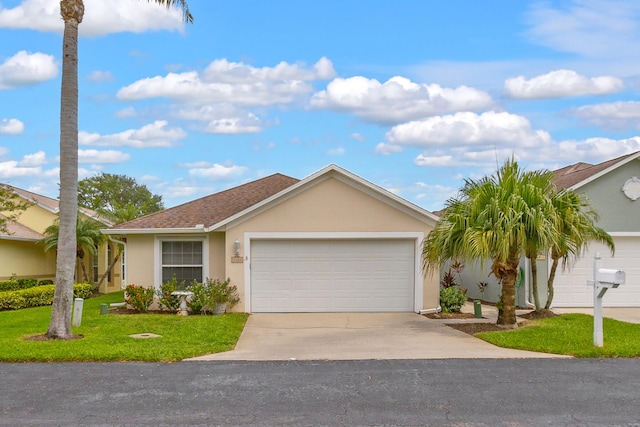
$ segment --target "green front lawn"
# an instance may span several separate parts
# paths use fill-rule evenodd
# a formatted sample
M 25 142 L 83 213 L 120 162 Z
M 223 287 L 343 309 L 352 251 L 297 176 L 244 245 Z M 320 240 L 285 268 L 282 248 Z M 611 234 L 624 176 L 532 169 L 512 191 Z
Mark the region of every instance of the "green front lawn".
M 66 341 L 57 340 L 33 341 L 24 339 L 47 331 L 52 307 L 41 307 L 12 311 L 0 311 L 0 362 L 55 361 L 141 361 L 170 362 L 201 355 L 226 351 L 233 349 L 242 331 L 248 315 L 244 313 L 235 313 L 216 316 L 181 316 L 169 314 L 100 315 L 100 303 L 123 302 L 123 292 L 118 292 L 85 300 L 81 327 L 73 327 L 73 332 L 85 338 Z M 128 336 L 143 333 L 158 334 L 161 338 L 135 339 Z
M 603 318 L 604 347 L 597 347 L 593 346 L 593 317 L 585 314 L 567 314 L 556 317 L 532 321 L 529 325 L 514 330 L 495 332 L 487 332 L 476 334 L 477 337 L 501 347 L 556 354 L 561 354 L 584 358 L 595 357 L 640 357 L 640 324 L 627 323 L 607 318 Z

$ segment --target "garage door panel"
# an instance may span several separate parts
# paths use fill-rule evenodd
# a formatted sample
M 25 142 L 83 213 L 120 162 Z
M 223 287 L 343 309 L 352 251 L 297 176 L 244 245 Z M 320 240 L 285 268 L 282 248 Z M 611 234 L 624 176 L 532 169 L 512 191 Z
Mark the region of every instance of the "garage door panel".
M 600 251 L 602 268 L 613 268 L 625 270 L 627 283 L 617 288 L 607 291 L 603 299 L 603 306 L 616 307 L 640 307 L 640 237 L 627 237 L 615 236 L 614 241 L 616 246 L 615 255 L 612 257 L 608 248 L 600 243 L 593 243 L 580 259 L 564 271 L 559 267 L 554 283 L 554 296 L 553 307 L 592 307 L 594 302 L 593 287 L 586 285 L 587 280 L 593 280 L 593 265 L 595 252 Z
M 253 312 L 314 312 L 359 311 L 413 311 L 415 257 L 413 241 L 409 240 L 256 240 L 251 242 L 251 304 Z M 282 258 L 288 259 L 283 263 Z

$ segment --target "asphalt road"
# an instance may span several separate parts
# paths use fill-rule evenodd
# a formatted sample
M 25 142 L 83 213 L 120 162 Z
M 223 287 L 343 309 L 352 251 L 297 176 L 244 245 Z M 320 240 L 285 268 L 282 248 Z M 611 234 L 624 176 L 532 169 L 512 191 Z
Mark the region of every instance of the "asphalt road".
M 220 425 L 257 426 L 338 426 L 342 425 L 433 426 L 449 425 L 470 426 L 640 426 L 640 361 L 635 359 L 453 359 L 441 360 L 291 362 L 183 362 L 171 364 L 128 363 L 0 364 L 0 425 L 7 426 Z

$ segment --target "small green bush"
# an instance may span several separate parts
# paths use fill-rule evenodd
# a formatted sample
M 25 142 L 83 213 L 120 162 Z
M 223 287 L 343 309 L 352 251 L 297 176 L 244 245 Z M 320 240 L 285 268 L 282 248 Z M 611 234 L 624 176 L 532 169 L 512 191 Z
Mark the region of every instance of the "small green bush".
M 54 281 L 50 279 L 43 279 L 38 281 L 38 286 L 49 285 L 54 284 Z
M 135 285 L 131 284 L 133 285 L 128 285 L 125 289 L 125 302 L 133 307 L 135 311 L 142 312 L 147 312 L 154 299 L 154 289 Z
M 441 289 L 440 290 L 440 305 L 444 313 L 448 313 L 459 312 L 466 300 L 466 297 L 463 292 L 459 289 L 453 286 Z
M 0 281 L 0 292 L 11 291 L 18 290 L 20 289 L 20 285 L 18 281 L 16 280 L 9 280 L 7 281 Z
M 230 285 L 230 279 L 224 280 L 206 278 L 205 283 L 192 282 L 187 289 L 194 294 L 188 302 L 193 314 L 202 314 L 213 313 L 216 305 L 224 303 L 230 308 L 238 304 L 239 300 L 236 285 Z
M 185 281 L 178 282 L 174 274 L 171 280 L 161 284 L 160 289 L 156 290 L 155 294 L 157 295 L 159 305 L 161 310 L 175 311 L 179 308 L 180 304 L 180 298 L 174 295 L 171 295 L 171 293 L 177 290 L 184 290 L 186 286 Z
M 0 310 L 14 310 L 26 308 L 50 305 L 53 303 L 55 289 L 55 285 L 45 285 L 10 291 L 0 292 Z M 92 284 L 83 283 L 74 285 L 74 298 L 81 298 L 86 299 L 92 297 Z
M 21 278 L 16 281 L 19 283 L 20 289 L 25 289 L 33 287 L 38 286 L 38 280 L 34 278 Z

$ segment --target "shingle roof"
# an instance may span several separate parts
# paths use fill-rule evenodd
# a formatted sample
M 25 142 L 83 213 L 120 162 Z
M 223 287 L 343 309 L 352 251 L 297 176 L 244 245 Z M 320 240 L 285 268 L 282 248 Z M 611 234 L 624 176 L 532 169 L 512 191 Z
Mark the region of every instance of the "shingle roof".
M 13 191 L 20 196 L 25 199 L 29 201 L 42 206 L 53 212 L 58 212 L 59 206 L 59 200 L 54 199 L 25 190 L 17 187 L 11 187 Z
M 278 173 L 261 179 L 220 192 L 174 207 L 163 210 L 116 226 L 111 229 L 144 229 L 179 228 L 192 228 L 200 224 L 208 227 L 220 222 L 254 205 L 299 182 L 299 180 Z
M 630 157 L 639 154 L 636 152 L 613 159 L 596 165 L 580 162 L 573 164 L 554 171 L 556 177 L 554 181 L 555 186 L 560 189 L 564 189 L 572 187 L 584 181 L 600 172 L 605 170 L 622 161 Z
M 44 238 L 44 236 L 36 231 L 17 222 L 10 220 L 4 215 L 0 214 L 0 218 L 6 220 L 5 226 L 6 226 L 8 233 L 0 232 L 0 239 L 9 240 L 19 240 L 36 241 L 40 240 Z

